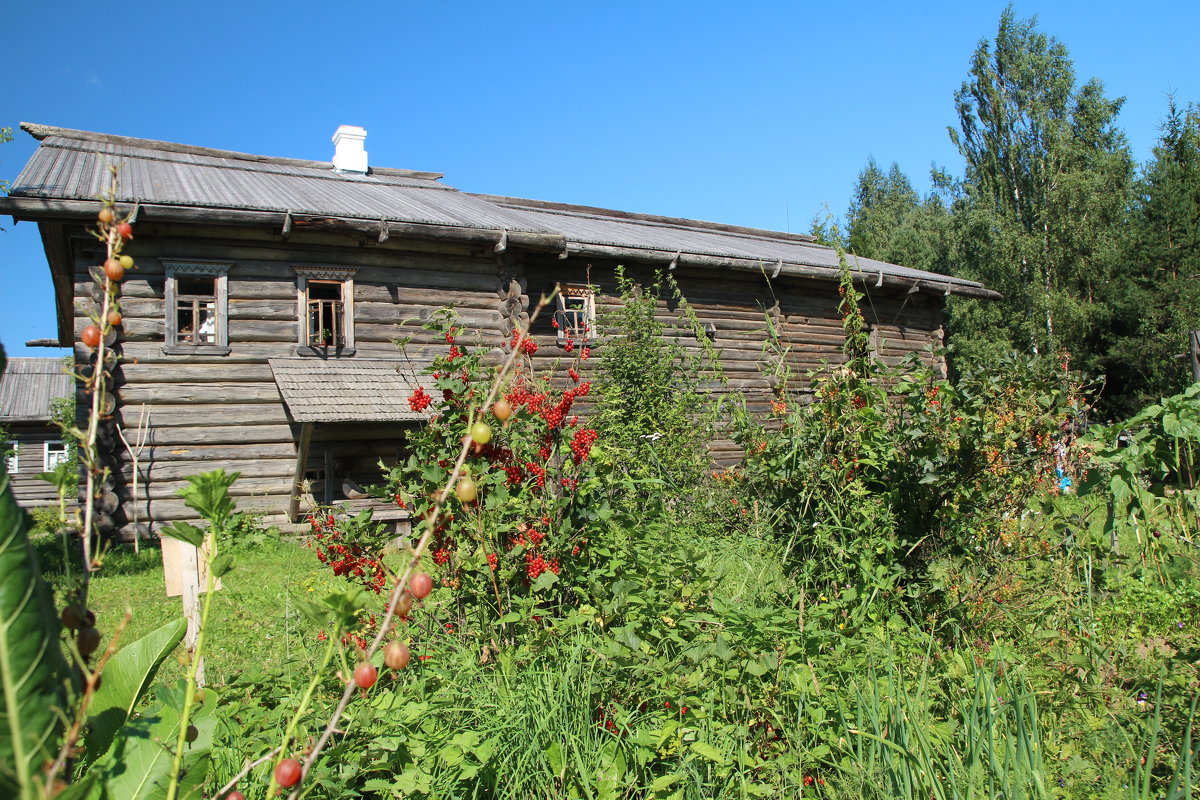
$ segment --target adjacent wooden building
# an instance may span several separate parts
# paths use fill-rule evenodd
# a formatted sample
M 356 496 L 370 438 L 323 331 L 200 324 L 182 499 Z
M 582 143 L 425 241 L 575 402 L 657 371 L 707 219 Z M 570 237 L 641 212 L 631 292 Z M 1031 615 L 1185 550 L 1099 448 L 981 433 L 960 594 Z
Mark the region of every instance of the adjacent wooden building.
M 139 460 L 139 489 L 133 496 L 131 458 L 118 448 L 112 454 L 120 503 L 110 522 L 128 536 L 134 515 L 147 528 L 192 514 L 175 495 L 186 475 L 218 466 L 241 472 L 239 505 L 284 525 L 301 510 L 299 478 L 318 501 L 342 501 L 345 487 L 374 480 L 378 463 L 399 457 L 404 426 L 421 424 L 403 400 L 421 380 L 420 372 L 439 344 L 419 331 L 403 355 L 392 342 L 402 321 L 423 319 L 435 308 L 451 303 L 484 341 L 499 345 L 556 284 L 564 287 L 557 311 L 560 327 L 536 326 L 540 359 L 561 358 L 563 330 L 589 328 L 597 313 L 614 300 L 614 269 L 621 264 L 634 276 L 670 269 L 720 354 L 729 386 L 763 407 L 773 394 L 761 370 L 766 313 L 787 342 L 794 375 L 838 359 L 842 336 L 837 307 L 838 256 L 808 236 L 612 210 L 462 192 L 445 185 L 436 173 L 368 167 L 361 128 L 339 128 L 333 163 L 269 157 L 27 124 L 21 126 L 41 143 L 0 210 L 40 226 L 56 292 L 60 343 L 76 342 L 87 320 L 76 304 L 93 302 L 88 268 L 102 258 L 98 242 L 88 234 L 109 163 L 120 167 L 119 203 L 134 216 L 135 236 L 127 250 L 138 263 L 122 284 L 116 420 L 129 431 L 145 418 L 149 442 Z M 860 258 L 854 267 L 872 301 L 866 307 L 880 359 L 899 359 L 942 342 L 943 299 L 948 295 L 995 296 L 977 283 Z M 717 458 L 730 457 L 728 444 L 713 443 Z M 678 313 L 664 300 L 664 319 Z
M 8 358 L 5 370 L 0 376 L 0 424 L 7 436 L 6 466 L 17 501 L 24 508 L 57 505 L 58 497 L 54 485 L 38 478 L 38 474 L 51 471 L 69 458 L 68 446 L 63 440 L 60 428 L 53 421 L 53 404 L 58 400 L 67 400 L 74 397 L 74 382 L 63 359 L 57 358 Z

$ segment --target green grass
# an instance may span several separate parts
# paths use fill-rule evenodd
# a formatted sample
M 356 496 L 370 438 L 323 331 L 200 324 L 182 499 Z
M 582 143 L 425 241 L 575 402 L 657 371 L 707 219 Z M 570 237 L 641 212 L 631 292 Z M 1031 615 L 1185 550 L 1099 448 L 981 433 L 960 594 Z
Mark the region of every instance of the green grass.
M 309 675 L 316 659 L 313 625 L 298 612 L 296 598 L 320 592 L 329 582 L 311 550 L 274 538 L 255 548 L 236 551 L 234 569 L 222 579 L 222 587 L 215 596 L 206 648 L 207 682 L 215 687 L 228 683 L 242 673 L 285 677 Z M 104 636 L 103 648 L 128 610 L 132 616 L 120 640 L 130 643 L 183 613 L 180 597 L 167 597 L 160 548 L 143 544 L 140 554 L 125 546 L 102 554 L 100 569 L 93 573 L 88 603 Z M 46 576 L 54 587 L 58 608 L 70 583 L 61 539 L 44 535 L 35 539 Z M 158 680 L 170 683 L 185 673 L 176 660 L 168 660 Z M 183 658 L 182 645 L 176 655 Z

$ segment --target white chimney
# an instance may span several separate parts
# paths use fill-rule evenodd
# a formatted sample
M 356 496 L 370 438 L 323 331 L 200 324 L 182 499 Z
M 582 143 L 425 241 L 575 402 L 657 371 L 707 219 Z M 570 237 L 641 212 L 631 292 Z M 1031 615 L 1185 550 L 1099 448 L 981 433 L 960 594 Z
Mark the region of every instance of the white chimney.
M 368 173 L 368 155 L 364 148 L 364 144 L 367 132 L 361 127 L 341 124 L 331 139 L 335 146 L 335 153 L 332 160 L 334 168 L 339 171 L 362 173 Z

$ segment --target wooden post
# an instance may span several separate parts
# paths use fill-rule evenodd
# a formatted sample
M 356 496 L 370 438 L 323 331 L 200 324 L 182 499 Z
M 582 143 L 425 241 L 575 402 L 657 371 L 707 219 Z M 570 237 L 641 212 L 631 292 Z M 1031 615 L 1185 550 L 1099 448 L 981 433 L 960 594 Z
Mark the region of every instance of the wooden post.
M 300 498 L 303 493 L 303 483 L 311 441 L 313 424 L 309 422 L 301 423 L 300 435 L 297 450 L 292 491 L 288 508 L 288 520 L 293 523 L 298 522 Z
M 201 549 L 170 537 L 162 537 L 161 545 L 166 593 L 168 597 L 181 596 L 187 626 L 184 643 L 190 655 L 194 657 L 201 616 L 200 596 L 207 584 L 208 578 L 207 566 L 208 558 L 206 552 L 202 554 Z M 201 686 L 204 682 L 204 666 L 202 658 L 196 675 Z M 218 579 L 214 584 L 214 591 L 221 589 Z M 207 551 L 207 539 L 203 549 Z
M 1189 333 L 1189 354 L 1191 365 L 1193 382 L 1200 382 L 1200 331 L 1192 330 Z

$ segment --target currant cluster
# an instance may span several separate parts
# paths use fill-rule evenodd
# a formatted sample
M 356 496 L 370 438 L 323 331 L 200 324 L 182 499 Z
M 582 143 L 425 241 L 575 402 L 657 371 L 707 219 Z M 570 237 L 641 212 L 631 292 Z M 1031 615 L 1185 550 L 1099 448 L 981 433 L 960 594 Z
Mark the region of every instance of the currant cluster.
M 336 576 L 348 578 L 379 595 L 388 583 L 386 570 L 382 562 L 359 543 L 345 541 L 342 534 L 338 529 L 333 515 L 319 515 L 313 514 L 308 517 L 316 543 L 315 548 L 318 560 L 330 567 Z
M 408 398 L 408 403 L 414 412 L 422 412 L 428 408 L 432 402 L 432 398 L 429 394 L 425 392 L 424 388 L 419 386 Z

